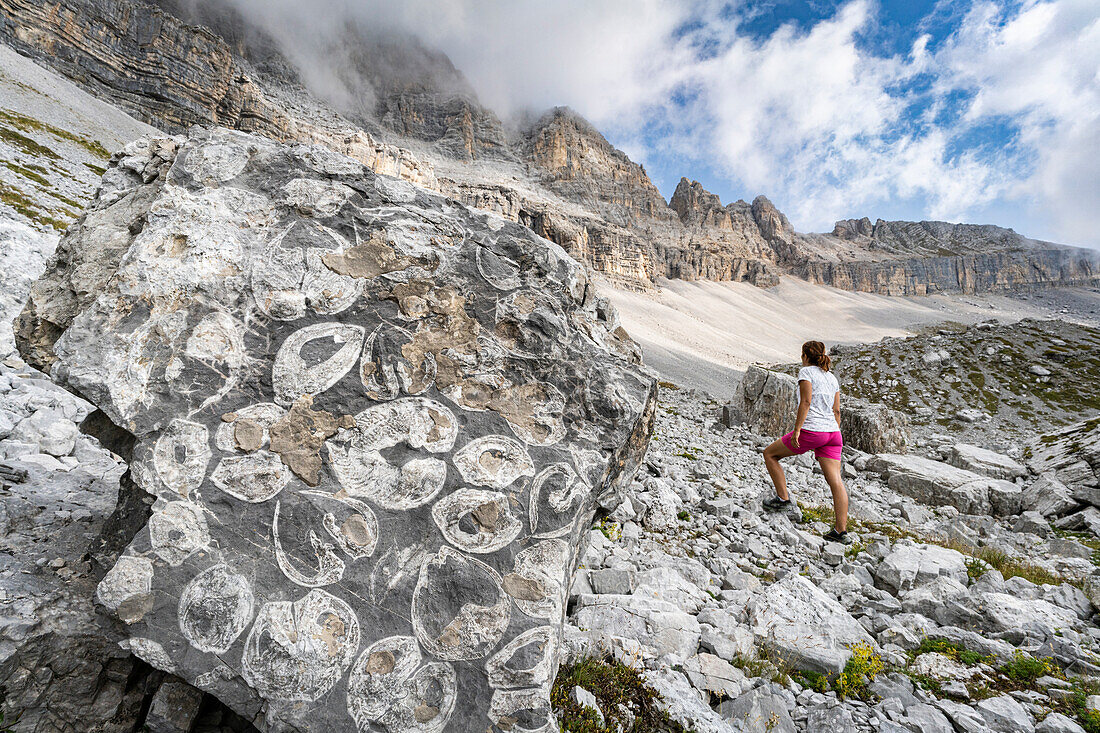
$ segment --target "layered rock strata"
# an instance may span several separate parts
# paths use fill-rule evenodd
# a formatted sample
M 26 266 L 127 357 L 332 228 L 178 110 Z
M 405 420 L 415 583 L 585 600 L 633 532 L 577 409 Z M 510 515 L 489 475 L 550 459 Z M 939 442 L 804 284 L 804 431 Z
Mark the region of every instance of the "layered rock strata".
M 561 249 L 492 214 L 470 210 L 316 146 L 287 146 L 240 133 L 216 129 L 184 139 L 143 139 L 116 156 L 89 211 L 66 235 L 20 319 L 18 341 L 24 356 L 88 399 L 135 442 L 130 467 L 137 488 L 156 498 L 151 514 L 97 588 L 98 602 L 127 626 L 127 648 L 152 666 L 179 676 L 269 731 L 552 729 L 548 695 L 555 672 L 565 600 L 597 501 L 609 502 L 633 478 L 655 417 L 655 381 L 638 365 L 638 350 L 587 282 L 584 270 Z
M 800 256 L 787 263 L 790 272 L 806 280 L 849 290 L 897 295 L 922 295 L 939 292 L 1002 292 L 1054 286 L 1090 286 L 1100 282 L 1100 260 L 1093 251 L 1029 239 L 1009 229 L 988 225 L 953 224 L 935 221 L 912 222 L 879 220 L 872 226 L 867 219 L 839 221 L 831 235 L 799 235 Z
M 408 151 L 376 140 L 366 131 L 330 113 L 327 118 L 302 109 L 303 114 L 271 95 L 252 68 L 217 34 L 203 26 L 190 25 L 157 7 L 123 0 L 0 0 L 0 38 L 15 48 L 52 67 L 97 96 L 106 99 L 144 121 L 171 132 L 181 131 L 194 124 L 218 125 L 264 135 L 276 140 L 319 143 L 359 160 L 375 171 L 426 185 L 433 183 L 431 166 Z

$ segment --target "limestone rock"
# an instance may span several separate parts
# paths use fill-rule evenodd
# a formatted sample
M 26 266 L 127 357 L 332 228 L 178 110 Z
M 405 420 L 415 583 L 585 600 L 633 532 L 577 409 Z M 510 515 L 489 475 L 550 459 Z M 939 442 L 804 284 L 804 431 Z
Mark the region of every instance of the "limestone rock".
M 961 512 L 971 514 L 993 514 L 1006 516 L 1018 513 L 1021 507 L 1021 488 L 1004 480 L 993 479 L 931 459 L 913 455 L 882 454 L 868 462 L 869 469 L 884 475 L 891 488 L 931 506 L 953 506 Z
M 1033 447 L 1033 456 L 1029 463 L 1032 470 L 1039 474 L 1054 473 L 1057 479 L 1073 490 L 1083 487 L 1097 486 L 1100 481 L 1100 426 L 1093 421 L 1086 421 L 1040 437 Z
M 38 410 L 15 426 L 11 434 L 12 439 L 32 443 L 38 446 L 40 452 L 57 457 L 66 456 L 73 452 L 79 432 L 76 425 L 58 412 L 48 408 Z
M 1035 730 L 1033 718 L 1019 702 L 1007 695 L 988 698 L 977 703 L 975 707 L 989 725 L 989 729 L 995 733 L 1029 733 Z
M 1048 714 L 1035 728 L 1035 733 L 1085 733 L 1084 729 L 1073 720 L 1062 714 L 1057 712 Z
M 779 436 L 793 428 L 799 399 L 797 381 L 794 377 L 753 365 L 748 367 L 739 385 L 733 400 L 733 407 L 750 428 L 765 435 Z
M 790 267 L 791 272 L 804 279 L 845 289 L 896 295 L 921 295 L 937 292 L 982 292 L 1014 290 L 1028 283 L 1047 283 L 1092 282 L 1097 278 L 1097 257 L 1082 250 L 1030 239 L 1010 229 L 988 225 L 976 225 L 931 221 L 916 222 L 879 220 L 869 227 L 869 221 L 846 220 L 838 222 L 831 235 L 802 234 L 796 239 L 801 255 Z M 837 252 L 860 252 L 859 258 L 839 259 Z
M 947 461 L 951 465 L 992 478 L 1012 481 L 1018 477 L 1027 476 L 1027 469 L 1021 464 L 1009 457 L 977 446 L 959 443 L 952 446 L 948 452 Z
M 287 146 L 239 133 L 213 129 L 179 141 L 135 144 L 115 159 L 95 203 L 96 233 L 78 224 L 38 285 L 19 322 L 24 353 L 52 366 L 54 378 L 85 396 L 136 440 L 130 469 L 138 486 L 156 499 L 152 515 L 99 586 L 100 602 L 127 625 L 128 644 L 148 660 L 272 729 L 291 731 L 421 725 L 433 730 L 509 727 L 516 718 L 549 725 L 548 689 L 557 660 L 565 595 L 600 492 L 613 493 L 634 476 L 653 420 L 655 386 L 622 330 L 613 330 L 578 263 L 528 230 L 371 172 L 357 162 L 317 147 Z M 327 255 L 379 263 L 379 275 L 358 278 L 326 264 Z M 78 293 L 72 278 L 77 251 L 87 274 Z
M 908 418 L 904 414 L 880 404 L 871 403 L 844 395 L 842 386 L 840 426 L 846 446 L 871 454 L 888 453 L 905 453 L 911 441 Z
M 685 728 L 703 733 L 735 733 L 735 729 L 705 703 L 683 674 L 666 668 L 657 670 L 647 670 L 644 674 L 646 682 L 660 694 L 659 704 L 673 720 L 682 724 Z
M 942 576 L 946 576 L 965 584 L 967 580 L 966 558 L 960 552 L 932 545 L 913 545 L 898 547 L 884 559 L 877 569 L 875 577 L 879 584 L 895 593 L 909 590 Z
M 195 688 L 177 679 L 173 678 L 164 682 L 154 696 L 144 726 L 150 733 L 190 733 L 195 723 L 202 700 L 202 693 Z
M 774 653 L 797 669 L 807 669 L 823 673 L 839 673 L 851 655 L 850 647 L 861 642 L 875 644 L 869 633 L 835 600 L 807 579 L 797 574 L 791 574 L 772 584 L 761 594 L 754 597 L 747 607 L 749 622 L 760 643 L 769 647 Z
M 1077 509 L 1080 505 L 1073 499 L 1073 492 L 1056 478 L 1055 472 L 1049 471 L 1041 476 L 1025 488 L 1021 496 L 1022 507 L 1027 510 L 1033 510 L 1045 517 L 1058 517 Z
M 794 733 L 797 729 L 781 697 L 762 689 L 758 688 L 745 693 L 736 699 L 723 701 L 718 708 L 719 714 L 744 733 Z

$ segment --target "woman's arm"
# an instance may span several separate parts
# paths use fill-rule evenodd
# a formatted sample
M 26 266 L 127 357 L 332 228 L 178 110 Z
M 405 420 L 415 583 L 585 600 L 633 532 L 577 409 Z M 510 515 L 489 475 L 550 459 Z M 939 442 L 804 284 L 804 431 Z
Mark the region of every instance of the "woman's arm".
M 800 400 L 797 412 L 796 423 L 793 433 L 792 439 L 796 448 L 798 447 L 800 434 L 803 425 L 808 413 L 812 397 L 812 384 L 806 380 L 798 381 Z
M 833 410 L 837 425 L 839 427 L 841 423 L 840 404 L 840 394 L 838 391 L 835 395 L 833 405 Z

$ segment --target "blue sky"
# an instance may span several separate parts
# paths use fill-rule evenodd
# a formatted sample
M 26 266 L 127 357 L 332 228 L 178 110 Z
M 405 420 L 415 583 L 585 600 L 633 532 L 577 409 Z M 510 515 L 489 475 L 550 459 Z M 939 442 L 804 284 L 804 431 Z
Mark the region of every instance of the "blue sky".
M 870 59 L 911 58 L 915 43 L 931 54 L 952 45 L 960 27 L 979 4 L 893 0 L 863 5 L 832 1 L 779 0 L 772 2 L 727 5 L 727 14 L 739 37 L 760 48 L 781 36 L 806 39 L 824 25 L 835 23 L 845 7 L 863 7 L 867 10 L 850 35 L 851 47 Z M 948 131 L 948 137 L 939 151 L 941 165 L 949 167 L 972 157 L 996 169 L 992 174 L 1025 179 L 1037 165 L 1037 152 L 1020 140 L 1020 126 L 1011 114 L 995 114 L 962 123 L 980 90 L 966 85 L 944 90 L 934 72 L 914 70 L 882 86 L 900 108 L 887 127 L 866 138 L 854 137 L 851 144 L 894 143 L 900 139 Z M 658 187 L 668 198 L 682 175 L 697 180 L 727 202 L 742 198 L 750 201 L 758 192 L 768 195 L 806 230 L 828 229 L 831 220 L 798 206 L 799 190 L 767 190 L 767 180 L 746 182 L 724 161 L 664 144 L 671 136 L 663 117 L 641 127 L 613 124 L 607 129 L 611 140 L 633 151 L 643 162 Z M 957 207 L 936 205 L 921 188 L 907 195 L 899 192 L 852 196 L 847 208 L 828 207 L 836 216 L 918 220 L 937 217 L 1011 226 L 1029 235 L 1057 238 L 1057 226 L 1039 209 L 1027 209 L 1032 202 L 1018 197 L 970 195 Z M 796 149 L 781 162 L 803 167 L 819 188 L 844 189 L 844 176 L 859 175 L 859 168 L 834 169 L 832 155 L 800 157 Z M 721 44 L 706 36 L 707 24 L 691 20 L 676 35 L 696 45 L 701 55 L 721 53 Z M 1030 8 L 1019 2 L 987 6 L 996 13 L 990 26 L 1002 29 Z M 673 94 L 673 110 L 688 116 L 693 108 Z
M 338 29 L 349 13 L 378 26 L 395 25 L 448 54 L 488 106 L 504 116 L 567 104 L 594 123 L 611 141 L 644 166 L 667 199 L 682 176 L 696 179 L 727 202 L 767 194 L 800 231 L 828 231 L 839 218 L 928 219 L 1000 224 L 1037 238 L 1100 248 L 1100 0 L 598 0 L 327 0 L 330 12 L 302 14 L 303 4 L 290 0 L 234 0 L 301 36 L 326 23 Z

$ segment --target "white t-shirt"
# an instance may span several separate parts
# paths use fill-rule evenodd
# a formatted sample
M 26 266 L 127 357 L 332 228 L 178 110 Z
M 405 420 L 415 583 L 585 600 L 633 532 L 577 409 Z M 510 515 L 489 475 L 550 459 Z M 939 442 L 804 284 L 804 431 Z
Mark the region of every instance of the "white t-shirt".
M 840 391 L 839 383 L 833 373 L 825 371 L 816 366 L 808 366 L 800 369 L 798 376 L 798 382 L 807 381 L 811 384 L 812 392 L 810 407 L 802 428 L 804 430 L 819 432 L 839 432 L 840 428 L 837 423 L 833 411 L 833 406 L 836 394 Z

